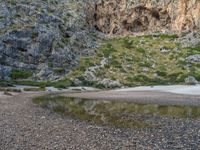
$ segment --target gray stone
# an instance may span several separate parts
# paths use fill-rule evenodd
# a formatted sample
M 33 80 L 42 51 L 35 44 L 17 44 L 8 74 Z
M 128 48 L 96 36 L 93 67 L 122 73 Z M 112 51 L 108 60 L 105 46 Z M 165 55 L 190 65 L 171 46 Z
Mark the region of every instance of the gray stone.
M 11 67 L 7 66 L 0 65 L 0 80 L 10 80 L 10 79 L 11 69 L 12 71 Z
M 161 53 L 166 54 L 170 52 L 171 50 L 164 46 L 160 46 L 160 49 Z
M 81 81 L 78 79 L 74 79 L 74 84 L 75 86 L 79 86 L 82 85 L 82 81 Z
M 200 54 L 195 54 L 197 55 L 192 55 L 186 58 L 186 61 L 196 63 L 200 62 Z
M 0 6 L 0 17 L 8 17 L 10 14 L 8 9 L 5 3 L 1 3 Z
M 194 78 L 196 77 L 190 76 L 189 76 L 185 79 L 185 83 L 189 85 L 194 85 L 198 84 L 198 81 Z
M 148 72 L 149 70 L 149 68 L 145 67 L 143 67 L 142 70 L 144 72 Z
M 180 38 L 179 39 L 180 43 L 181 41 L 182 47 L 191 47 L 196 46 L 200 44 L 200 39 L 199 41 L 200 37 L 199 33 L 190 32 L 184 36 Z
M 110 79 L 103 79 L 103 80 L 98 82 L 98 84 L 102 85 L 107 88 L 112 88 L 121 87 L 122 86 L 119 81 L 115 81 Z

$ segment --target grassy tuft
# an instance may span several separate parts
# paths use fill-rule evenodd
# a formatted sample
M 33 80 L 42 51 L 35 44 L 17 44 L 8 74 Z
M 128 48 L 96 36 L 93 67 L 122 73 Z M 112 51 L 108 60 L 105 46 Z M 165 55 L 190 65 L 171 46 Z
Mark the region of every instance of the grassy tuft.
M 20 69 L 13 69 L 11 73 L 11 78 L 14 79 L 25 79 L 32 76 L 32 72 Z

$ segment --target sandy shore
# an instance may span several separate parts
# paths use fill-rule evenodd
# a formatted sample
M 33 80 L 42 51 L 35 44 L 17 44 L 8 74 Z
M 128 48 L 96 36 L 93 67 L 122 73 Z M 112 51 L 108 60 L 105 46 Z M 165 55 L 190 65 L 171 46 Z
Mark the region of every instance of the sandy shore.
M 89 92 L 75 93 L 69 94 L 71 93 L 63 94 L 65 96 L 71 97 L 75 97 L 89 99 L 95 99 L 104 100 L 102 99 L 109 100 L 113 100 L 126 101 L 140 103 L 144 103 L 170 105 L 189 105 L 200 106 L 200 97 L 199 95 L 195 95 L 175 94 L 166 92 L 154 91 L 115 91 L 111 90 L 113 91 L 109 91 Z
M 200 95 L 200 85 L 172 85 L 168 86 L 143 86 L 130 88 L 118 89 L 113 91 L 117 91 L 126 92 L 128 91 L 130 92 L 133 91 L 131 92 L 142 91 L 155 91 L 166 92 L 180 94 L 196 95 Z

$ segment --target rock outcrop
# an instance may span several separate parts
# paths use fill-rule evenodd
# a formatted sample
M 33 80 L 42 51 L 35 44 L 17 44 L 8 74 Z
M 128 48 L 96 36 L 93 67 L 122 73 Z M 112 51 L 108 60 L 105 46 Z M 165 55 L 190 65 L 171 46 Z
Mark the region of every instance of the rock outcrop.
M 83 1 L 65 0 L 60 1 L 56 0 L 40 1 L 42 0 L 11 0 L 9 1 L 0 1 L 0 79 L 8 79 L 11 73 L 13 68 L 27 70 L 33 72 L 36 79 L 48 79 L 53 80 L 59 78 L 70 70 L 73 66 L 77 65 L 79 56 L 84 55 L 88 55 L 93 52 L 89 50 L 97 46 L 95 36 L 86 28 L 83 8 L 84 4 Z
M 161 31 L 165 32 L 174 31 L 181 32 L 187 30 L 191 30 L 195 31 L 200 29 L 200 0 L 155 0 L 108 0 L 98 0 L 92 5 L 88 5 L 88 15 L 87 19 L 89 26 L 94 27 L 98 30 L 102 31 L 103 33 L 110 34 L 129 34 L 134 32 L 155 31 Z

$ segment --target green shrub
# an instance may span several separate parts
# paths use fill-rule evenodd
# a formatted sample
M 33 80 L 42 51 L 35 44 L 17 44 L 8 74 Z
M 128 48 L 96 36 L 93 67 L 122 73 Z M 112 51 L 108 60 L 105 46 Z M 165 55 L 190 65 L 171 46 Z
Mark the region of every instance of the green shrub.
M 173 39 L 178 38 L 178 35 L 174 34 L 169 35 L 171 34 L 162 34 L 158 36 L 162 39 Z
M 117 52 L 116 51 L 113 47 L 112 44 L 108 43 L 106 45 L 102 50 L 103 53 L 105 57 L 109 57 L 113 52 Z
M 31 38 L 34 39 L 38 37 L 39 33 L 37 32 L 32 32 Z
M 24 88 L 24 91 L 44 91 L 44 88 Z
M 37 86 L 43 88 L 47 86 L 50 86 L 51 84 L 51 82 L 49 81 L 45 81 L 41 82 L 39 81 L 35 81 L 23 80 L 25 81 L 21 80 L 22 81 L 18 80 L 17 81 L 13 81 L 10 83 L 15 84 L 22 85 L 33 86 Z
M 123 41 L 123 45 L 124 47 L 129 49 L 134 47 L 133 44 L 134 43 L 133 40 L 132 40 L 129 38 L 125 38 Z
M 12 87 L 13 85 L 8 81 L 1 81 L 0 79 L 0 87 Z
M 13 92 L 20 93 L 22 91 L 20 89 L 8 88 L 0 88 L 0 91 L 9 92 Z
M 143 54 L 145 53 L 145 49 L 143 48 L 137 48 L 136 51 L 140 53 L 144 53 Z
M 110 60 L 110 61 L 109 65 L 114 67 L 117 68 L 122 68 L 122 66 L 120 62 L 114 59 Z
M 68 79 L 61 79 L 63 80 L 59 80 L 55 82 L 51 82 L 50 85 L 55 87 L 56 88 L 66 88 L 72 85 L 72 81 Z
M 82 82 L 82 86 L 95 86 L 96 82 L 92 81 L 90 81 L 86 80 L 84 76 L 80 76 L 76 78 L 78 79 Z
M 32 72 L 30 71 L 18 69 L 13 69 L 10 76 L 11 76 L 12 79 L 25 79 L 32 76 Z
M 176 73 L 172 73 L 168 75 L 167 76 L 169 83 L 172 84 L 182 83 L 186 80 L 184 79 L 189 75 L 187 73 L 179 72 L 174 72 Z
M 164 78 L 167 74 L 167 72 L 163 71 L 156 71 L 156 74 L 159 76 L 163 76 Z
M 53 62 L 51 61 L 48 62 L 48 67 L 52 68 L 53 66 Z
M 52 71 L 54 71 L 54 73 L 61 74 L 65 72 L 65 69 L 63 68 L 56 68 Z

